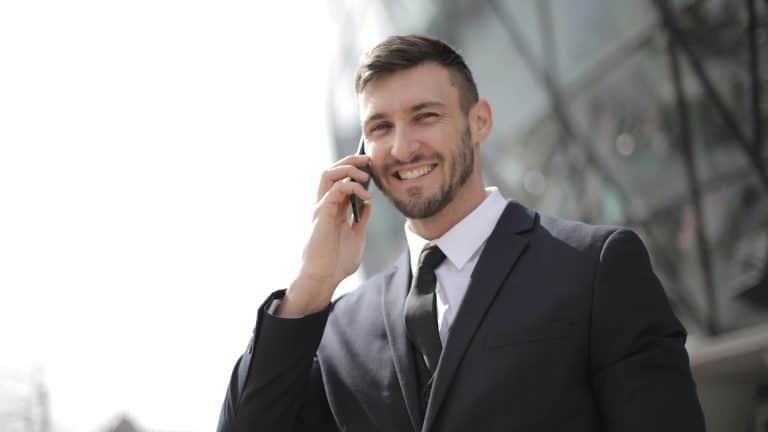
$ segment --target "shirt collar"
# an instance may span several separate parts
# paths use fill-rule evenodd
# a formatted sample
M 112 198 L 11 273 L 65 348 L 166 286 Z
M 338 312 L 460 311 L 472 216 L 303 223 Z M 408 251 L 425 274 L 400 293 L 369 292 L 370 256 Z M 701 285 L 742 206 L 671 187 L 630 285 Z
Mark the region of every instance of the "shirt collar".
M 490 235 L 508 203 L 497 188 L 491 187 L 486 189 L 490 194 L 469 214 L 456 224 L 442 236 L 432 241 L 427 240 L 412 231 L 406 222 L 405 228 L 406 240 L 409 248 L 411 268 L 414 272 L 418 265 L 419 254 L 427 244 L 436 244 L 443 252 L 451 263 L 460 271 L 463 267 L 484 243 Z

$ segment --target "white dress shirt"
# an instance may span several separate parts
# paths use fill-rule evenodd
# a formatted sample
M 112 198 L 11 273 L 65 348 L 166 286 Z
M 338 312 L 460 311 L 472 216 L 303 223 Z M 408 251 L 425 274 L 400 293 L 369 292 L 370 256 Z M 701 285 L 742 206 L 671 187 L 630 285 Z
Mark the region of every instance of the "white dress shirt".
M 438 327 L 442 344 L 445 345 L 451 326 L 468 288 L 471 276 L 487 240 L 508 203 L 497 188 L 486 188 L 489 193 L 485 200 L 468 215 L 454 226 L 442 236 L 432 241 L 424 239 L 412 231 L 406 222 L 405 233 L 410 255 L 411 268 L 414 273 L 418 266 L 418 259 L 424 247 L 431 244 L 436 244 L 446 256 L 446 260 L 435 270 L 437 280 L 436 301 Z

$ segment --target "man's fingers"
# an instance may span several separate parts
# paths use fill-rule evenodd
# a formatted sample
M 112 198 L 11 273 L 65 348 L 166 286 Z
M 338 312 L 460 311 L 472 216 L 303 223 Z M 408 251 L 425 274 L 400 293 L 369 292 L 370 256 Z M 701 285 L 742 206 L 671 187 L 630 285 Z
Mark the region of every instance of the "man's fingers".
M 344 198 L 348 198 L 348 196 L 353 194 L 356 195 L 363 200 L 366 201 L 370 200 L 372 197 L 371 193 L 367 190 L 359 183 L 349 181 L 351 182 L 337 182 L 332 186 L 331 190 L 335 192 L 339 196 Z
M 366 155 L 360 155 L 354 154 L 352 155 L 348 155 L 332 164 L 332 168 L 333 167 L 344 165 L 348 165 L 361 166 L 370 163 L 370 156 Z
M 350 165 L 343 165 L 339 166 L 333 167 L 323 172 L 317 194 L 317 199 L 322 198 L 325 194 L 335 183 L 347 178 L 351 178 L 360 182 L 364 182 L 369 179 L 369 175 L 357 167 Z
M 349 177 L 361 182 L 365 181 L 369 179 L 369 174 L 359 168 L 355 166 L 347 165 L 342 165 L 344 166 L 335 167 L 325 171 L 324 176 L 326 176 L 334 182 L 344 178 Z
M 372 196 L 370 192 L 365 189 L 361 184 L 354 182 L 344 182 L 338 181 L 326 192 L 321 201 L 327 204 L 339 205 L 340 204 L 347 204 L 350 195 L 356 195 L 363 200 L 366 201 L 370 200 Z

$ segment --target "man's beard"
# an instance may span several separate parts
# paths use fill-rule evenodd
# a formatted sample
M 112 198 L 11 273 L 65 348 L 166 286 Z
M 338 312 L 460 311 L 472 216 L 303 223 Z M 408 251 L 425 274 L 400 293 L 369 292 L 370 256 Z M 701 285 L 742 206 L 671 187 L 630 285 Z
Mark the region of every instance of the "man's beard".
M 390 200 L 393 204 L 406 218 L 413 219 L 429 218 L 444 209 L 454 198 L 456 194 L 467 182 L 473 173 L 474 165 L 474 155 L 469 128 L 467 125 L 462 136 L 460 149 L 455 154 L 451 166 L 448 171 L 449 179 L 437 193 L 430 197 L 425 197 L 421 186 L 415 186 L 406 190 L 408 196 L 408 200 L 400 200 L 393 197 L 382 185 L 378 176 L 374 175 L 374 181 L 379 188 Z M 413 163 L 425 159 L 422 155 L 417 155 L 411 160 L 402 163 Z M 442 167 L 445 161 L 444 156 L 438 155 L 438 161 Z

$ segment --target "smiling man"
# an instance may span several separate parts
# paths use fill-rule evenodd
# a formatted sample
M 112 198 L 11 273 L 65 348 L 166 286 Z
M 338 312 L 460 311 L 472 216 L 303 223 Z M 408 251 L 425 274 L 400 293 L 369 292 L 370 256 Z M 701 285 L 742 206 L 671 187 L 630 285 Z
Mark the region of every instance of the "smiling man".
M 615 227 L 593 226 L 539 214 L 483 185 L 479 152 L 493 125 L 491 106 L 479 97 L 474 80 L 462 57 L 446 44 L 430 37 L 410 35 L 388 38 L 370 51 L 359 66 L 355 81 L 367 154 L 346 156 L 323 173 L 320 177 L 312 231 L 305 247 L 302 268 L 289 288 L 274 292 L 260 308 L 251 343 L 236 364 L 220 416 L 219 431 L 540 431 L 704 431 L 704 424 L 684 345 L 686 333 L 670 308 L 641 241 L 632 231 Z M 359 183 L 368 179 L 363 166 L 370 165 L 375 183 L 405 217 L 407 246 L 393 268 L 366 281 L 359 289 L 331 303 L 337 285 L 359 267 L 372 206 L 364 205 L 360 223 L 350 222 L 348 211 L 351 194 L 367 201 L 371 196 Z

